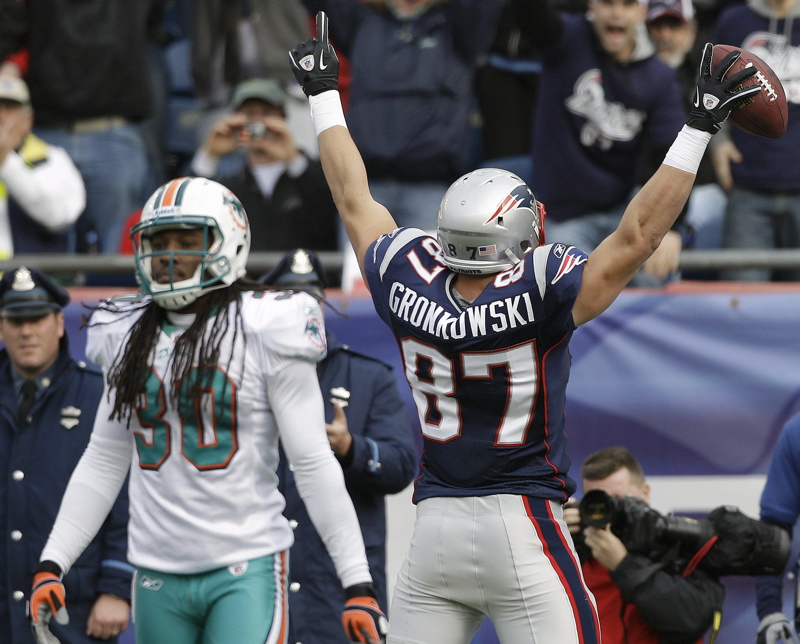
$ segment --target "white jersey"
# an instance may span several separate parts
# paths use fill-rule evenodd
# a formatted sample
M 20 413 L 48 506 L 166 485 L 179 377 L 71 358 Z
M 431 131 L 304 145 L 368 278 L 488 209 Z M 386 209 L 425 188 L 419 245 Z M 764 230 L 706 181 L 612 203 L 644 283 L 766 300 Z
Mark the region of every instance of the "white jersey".
M 300 473 L 312 517 L 319 526 L 345 586 L 370 580 L 357 521 L 345 489 L 341 469 L 334 457 L 325 434 L 322 399 L 314 365 L 325 356 L 326 346 L 322 313 L 316 300 L 304 293 L 249 292 L 242 295 L 242 324 L 234 341 L 235 307 L 228 308 L 230 318 L 217 365 L 202 396 L 195 397 L 190 389 L 175 398 L 171 395 L 171 364 L 175 342 L 184 330 L 168 324 L 161 330 L 145 395 L 129 423 L 108 420 L 113 405 L 104 397 L 97 415 L 92 441 L 98 445 L 88 457 L 93 467 L 84 467 L 75 477 L 96 492 L 108 452 L 124 454 L 131 459 L 130 494 L 129 560 L 135 565 L 172 573 L 193 573 L 220 568 L 288 549 L 293 541 L 292 530 L 283 515 L 284 501 L 277 488 L 278 443 L 280 436 L 296 474 Z M 140 312 L 126 315 L 102 310 L 95 313 L 88 335 L 87 356 L 106 370 L 113 364 Z M 60 515 L 42 558 L 72 564 L 74 542 Z M 87 501 L 74 500 L 85 515 Z M 342 511 L 352 520 L 342 521 Z

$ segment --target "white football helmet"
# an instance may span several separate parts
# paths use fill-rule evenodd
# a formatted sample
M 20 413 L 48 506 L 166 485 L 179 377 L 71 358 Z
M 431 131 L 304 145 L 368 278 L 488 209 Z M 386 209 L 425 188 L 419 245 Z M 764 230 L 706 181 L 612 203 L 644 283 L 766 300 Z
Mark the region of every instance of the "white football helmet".
M 230 190 L 216 182 L 203 178 L 186 177 L 173 180 L 157 189 L 145 204 L 139 223 L 132 227 L 130 234 L 134 245 L 137 278 L 145 293 L 150 294 L 158 305 L 170 311 L 185 307 L 207 292 L 230 285 L 245 274 L 250 245 L 250 229 L 247 217 L 241 202 Z M 153 251 L 151 241 L 153 233 L 168 229 L 203 229 L 205 251 Z M 193 276 L 188 279 L 174 282 L 172 273 L 175 254 L 187 254 L 200 256 L 201 260 Z M 165 283 L 155 282 L 152 263 L 153 257 L 169 258 L 170 280 Z
M 528 252 L 537 246 L 543 238 L 540 205 L 525 182 L 513 173 L 501 169 L 483 168 L 466 174 L 453 183 L 443 197 L 439 210 L 437 227 L 438 239 L 443 251 L 443 258 L 448 267 L 455 272 L 471 274 L 493 274 L 512 267 Z

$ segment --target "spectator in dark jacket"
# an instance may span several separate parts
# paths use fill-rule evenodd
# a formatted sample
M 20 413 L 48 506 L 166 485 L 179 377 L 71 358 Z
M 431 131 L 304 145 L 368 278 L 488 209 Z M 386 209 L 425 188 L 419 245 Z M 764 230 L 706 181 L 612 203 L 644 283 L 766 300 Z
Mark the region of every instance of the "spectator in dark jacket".
M 104 389 L 100 371 L 70 357 L 62 310 L 70 296 L 39 271 L 22 267 L 6 273 L 0 284 L 0 340 L 6 345 L 0 354 L 0 533 L 2 540 L 0 563 L 0 640 L 5 644 L 31 644 L 35 641 L 26 612 L 31 576 L 55 520 L 66 485 L 90 438 L 96 410 Z M 100 532 L 62 580 L 70 597 L 68 626 L 51 622 L 49 627 L 62 644 L 89 644 L 105 640 L 113 643 L 128 624 L 132 571 L 126 559 L 128 510 L 127 495 L 124 487 Z
M 251 251 L 282 251 L 301 246 L 317 251 L 338 249 L 336 210 L 319 162 L 298 149 L 286 118 L 285 107 L 288 96 L 276 81 L 265 79 L 251 79 L 236 86 L 231 103 L 232 113 L 222 116 L 210 129 L 192 163 L 194 174 L 216 179 L 239 197 L 248 215 L 252 233 Z M 222 158 L 244 152 L 244 166 L 234 174 L 219 176 Z
M 400 226 L 413 226 L 429 231 L 434 230 L 440 201 L 452 181 L 474 167 L 470 118 L 475 108 L 474 85 L 476 62 L 492 43 L 504 0 L 302 0 L 309 12 L 325 11 L 330 17 L 332 39 L 349 60 L 351 73 L 348 125 L 366 163 L 372 196 L 389 209 Z
M 319 380 L 326 406 L 326 426 L 331 447 L 344 472 L 347 488 L 357 512 L 379 604 L 385 613 L 387 606 L 386 563 L 386 520 L 385 495 L 400 492 L 410 483 L 416 470 L 418 449 L 406 409 L 390 367 L 384 363 L 356 352 L 327 332 L 328 355 L 318 366 Z M 286 500 L 285 514 L 294 529 L 295 543 L 291 550 L 289 610 L 290 641 L 306 644 L 348 644 L 349 640 L 339 627 L 343 594 L 331 559 L 310 520 L 299 494 L 286 458 L 282 453 L 279 469 L 280 488 Z M 323 267 L 312 250 L 297 249 L 287 254 L 275 269 L 262 278 L 264 282 L 282 289 L 307 291 L 319 299 L 324 299 L 325 276 Z

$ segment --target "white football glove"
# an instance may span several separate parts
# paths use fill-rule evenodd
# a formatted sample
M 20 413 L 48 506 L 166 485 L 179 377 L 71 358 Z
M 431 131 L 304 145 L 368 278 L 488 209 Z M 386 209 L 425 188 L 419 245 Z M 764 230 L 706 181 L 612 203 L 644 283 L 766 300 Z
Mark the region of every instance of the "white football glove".
M 60 644 L 60 642 L 50 630 L 47 622 L 42 620 L 37 622 L 32 622 L 32 628 L 34 635 L 37 644 Z

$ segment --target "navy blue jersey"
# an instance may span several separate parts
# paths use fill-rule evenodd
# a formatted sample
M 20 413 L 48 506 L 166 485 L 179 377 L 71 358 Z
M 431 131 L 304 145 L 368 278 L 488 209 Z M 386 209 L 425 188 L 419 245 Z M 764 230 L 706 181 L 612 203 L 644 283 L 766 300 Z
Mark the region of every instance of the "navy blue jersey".
M 515 494 L 565 500 L 575 491 L 575 482 L 566 475 L 569 466 L 564 429 L 564 403 L 570 365 L 568 342 L 575 328 L 571 311 L 580 286 L 586 253 L 559 243 L 537 248 L 512 269 L 499 273 L 466 310 L 456 300 L 452 287 L 456 275 L 445 266 L 438 243 L 418 229 L 402 228 L 377 240 L 366 254 L 366 275 L 377 312 L 390 327 L 399 344 L 408 379 L 419 414 L 424 441 L 420 475 L 415 484 L 414 502 L 430 497 Z

